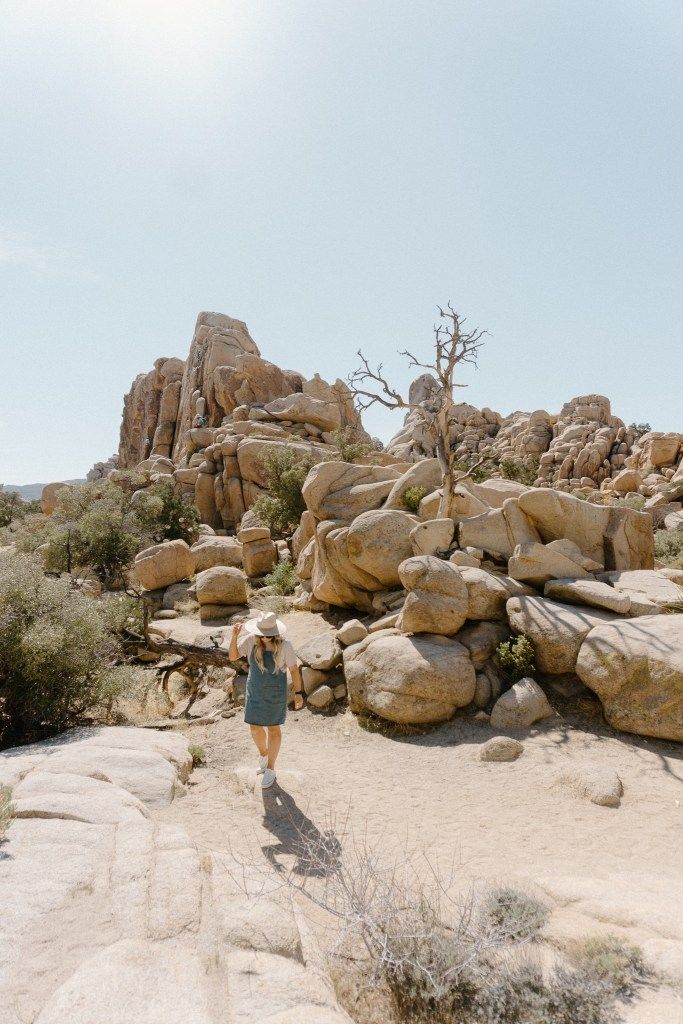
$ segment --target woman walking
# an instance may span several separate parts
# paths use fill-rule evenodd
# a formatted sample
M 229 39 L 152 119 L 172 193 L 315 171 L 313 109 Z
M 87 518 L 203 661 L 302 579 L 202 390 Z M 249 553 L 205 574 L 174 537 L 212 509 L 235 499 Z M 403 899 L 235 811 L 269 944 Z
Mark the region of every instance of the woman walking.
M 287 627 L 273 613 L 265 612 L 233 627 L 229 650 L 230 660 L 247 657 L 249 666 L 246 689 L 245 722 L 250 726 L 252 738 L 259 752 L 262 789 L 268 788 L 276 781 L 275 766 L 281 743 L 281 725 L 285 722 L 287 701 L 287 670 L 291 675 L 295 693 L 294 707 L 297 711 L 303 706 L 302 679 L 294 649 L 285 636 Z

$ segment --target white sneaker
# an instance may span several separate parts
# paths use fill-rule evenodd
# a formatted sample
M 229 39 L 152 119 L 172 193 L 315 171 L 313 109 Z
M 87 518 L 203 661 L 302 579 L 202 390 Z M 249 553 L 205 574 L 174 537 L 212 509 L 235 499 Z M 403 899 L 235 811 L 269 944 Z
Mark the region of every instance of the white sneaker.
M 259 755 L 259 767 L 257 771 L 257 775 L 263 774 L 267 767 L 268 763 L 268 755 Z
M 268 788 L 274 784 L 276 780 L 276 774 L 274 770 L 267 767 L 263 772 L 261 783 L 262 788 L 264 789 Z

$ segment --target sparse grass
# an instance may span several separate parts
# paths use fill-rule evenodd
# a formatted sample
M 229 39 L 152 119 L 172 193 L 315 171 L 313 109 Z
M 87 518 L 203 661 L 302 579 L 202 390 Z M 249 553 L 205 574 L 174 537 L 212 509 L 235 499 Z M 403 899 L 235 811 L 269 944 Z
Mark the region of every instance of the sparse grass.
M 549 917 L 549 910 L 543 903 L 530 894 L 508 887 L 499 887 L 488 890 L 483 896 L 480 908 L 481 926 L 489 930 L 500 930 L 512 941 L 529 940 L 535 938 L 545 925 Z
M 14 811 L 11 799 L 11 790 L 4 785 L 0 785 L 0 842 L 5 834 L 14 815 Z
M 581 971 L 591 975 L 606 985 L 619 997 L 629 998 L 634 995 L 639 985 L 648 979 L 652 973 L 646 964 L 641 948 L 624 941 L 617 935 L 609 934 L 602 936 L 595 936 L 573 942 L 568 948 L 568 953 L 574 965 Z
M 423 486 L 414 486 L 407 489 L 404 493 L 401 500 L 405 508 L 410 512 L 417 513 L 422 500 L 427 494 L 427 489 Z
M 526 677 L 534 677 L 536 671 L 535 660 L 535 653 L 533 644 L 529 638 L 522 634 L 509 640 L 501 642 L 496 649 L 497 656 L 501 669 L 512 684 Z
M 296 572 L 296 568 L 293 562 L 289 559 L 278 563 L 272 571 L 266 576 L 264 581 L 267 586 L 273 588 L 278 595 L 285 596 L 293 593 L 299 581 Z
M 269 611 L 279 615 L 285 614 L 290 611 L 290 606 L 284 596 L 278 594 L 268 593 L 263 593 L 257 590 L 252 590 L 249 595 L 249 603 L 250 607 L 265 611 Z
M 203 747 L 198 744 L 189 744 L 188 749 L 193 761 L 193 768 L 206 764 L 206 753 Z
M 359 726 L 369 733 L 382 735 L 388 738 L 423 735 L 433 728 L 429 726 L 424 726 L 405 723 L 395 723 L 369 713 L 362 713 L 355 716 Z

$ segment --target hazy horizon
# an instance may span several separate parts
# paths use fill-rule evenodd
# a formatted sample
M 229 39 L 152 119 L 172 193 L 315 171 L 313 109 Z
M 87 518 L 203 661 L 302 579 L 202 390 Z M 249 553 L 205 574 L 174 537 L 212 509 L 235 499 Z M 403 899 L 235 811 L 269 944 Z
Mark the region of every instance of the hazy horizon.
M 116 5 L 80 0 L 8 0 L 0 43 L 0 122 L 6 144 L 0 157 L 0 330 L 4 368 L 0 423 L 0 480 L 18 484 L 80 477 L 116 449 L 124 392 L 159 356 L 187 356 L 197 312 L 210 309 L 245 320 L 264 358 L 288 368 L 333 379 L 355 369 L 358 347 L 405 391 L 415 374 L 395 352 L 406 347 L 428 356 L 436 306 L 449 301 L 490 336 L 457 399 L 502 413 L 543 408 L 554 415 L 574 395 L 607 394 L 615 416 L 681 432 L 681 162 L 683 8 L 671 0 L 648 6 L 633 0 L 550 2 L 450 2 L 268 0 L 260 6 L 227 0 L 121 0 Z M 400 428 L 401 415 L 375 410 L 363 416 L 368 432 L 385 440 Z

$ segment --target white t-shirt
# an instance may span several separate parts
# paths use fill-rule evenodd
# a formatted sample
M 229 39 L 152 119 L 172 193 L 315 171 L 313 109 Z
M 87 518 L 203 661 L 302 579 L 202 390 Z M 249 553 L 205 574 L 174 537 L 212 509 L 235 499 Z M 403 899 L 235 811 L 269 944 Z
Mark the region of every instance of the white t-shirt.
M 249 658 L 254 646 L 255 638 L 251 633 L 242 633 L 238 640 L 237 645 L 238 652 L 245 658 Z M 298 663 L 297 657 L 291 642 L 285 639 L 282 644 L 282 654 L 283 664 L 288 668 L 296 667 Z

